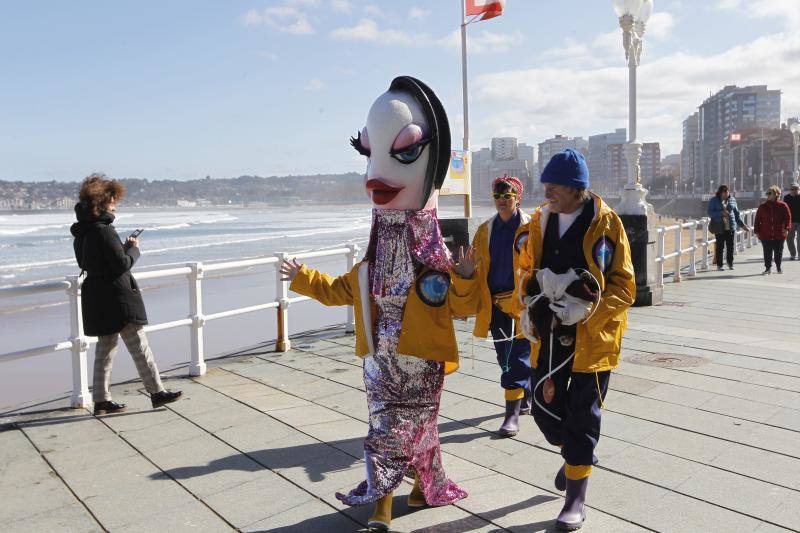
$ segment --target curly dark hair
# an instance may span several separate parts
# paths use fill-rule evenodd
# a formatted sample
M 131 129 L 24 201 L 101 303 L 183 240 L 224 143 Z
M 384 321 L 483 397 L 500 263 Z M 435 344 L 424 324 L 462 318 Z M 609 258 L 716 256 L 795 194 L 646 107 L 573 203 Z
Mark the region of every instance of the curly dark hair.
M 119 202 L 123 197 L 125 193 L 125 189 L 122 183 L 115 179 L 108 179 L 105 174 L 95 173 L 85 178 L 81 186 L 79 194 L 79 201 L 87 211 L 91 212 L 92 216 L 97 217 L 105 210 L 109 204 Z

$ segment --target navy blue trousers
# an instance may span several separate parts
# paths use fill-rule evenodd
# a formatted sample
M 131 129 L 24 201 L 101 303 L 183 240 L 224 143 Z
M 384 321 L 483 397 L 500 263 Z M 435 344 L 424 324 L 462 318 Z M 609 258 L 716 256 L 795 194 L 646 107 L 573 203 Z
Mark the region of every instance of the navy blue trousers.
M 510 341 L 494 342 L 498 363 L 502 369 L 501 380 L 502 389 L 510 390 L 521 388 L 529 392 L 531 371 L 530 360 L 530 342 L 524 337 L 520 336 Z M 507 338 L 511 336 L 513 318 L 500 310 L 497 306 L 493 304 L 490 328 L 493 339 Z M 515 336 L 520 332 L 514 330 Z
M 604 399 L 609 385 L 610 371 L 594 373 L 582 373 L 572 372 L 573 359 L 551 377 L 555 383 L 556 395 L 550 404 L 545 404 L 542 392 L 544 382 L 535 388 L 532 412 L 535 421 L 549 443 L 558 446 L 562 446 L 561 453 L 566 463 L 575 466 L 587 466 L 596 464 L 598 460 L 593 453 L 600 437 L 601 417 L 601 395 Z M 533 387 L 547 375 L 549 369 L 548 354 L 549 345 L 545 344 L 540 350 L 537 368 L 533 369 L 531 383 Z M 572 346 L 565 350 L 556 339 L 552 367 L 555 368 L 572 353 Z M 541 409 L 536 402 L 561 419 L 560 421 Z

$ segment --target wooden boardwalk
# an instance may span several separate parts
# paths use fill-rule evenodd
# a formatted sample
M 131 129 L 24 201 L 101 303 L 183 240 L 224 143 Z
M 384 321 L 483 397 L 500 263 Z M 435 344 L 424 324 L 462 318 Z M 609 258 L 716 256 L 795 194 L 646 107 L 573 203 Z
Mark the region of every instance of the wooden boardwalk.
M 348 532 L 363 529 L 370 509 L 344 507 L 333 494 L 354 487 L 363 477 L 362 444 L 368 420 L 359 360 L 353 356 L 353 336 L 335 334 L 294 339 L 294 351 L 279 355 L 265 348 L 215 361 L 204 378 L 168 377 L 168 387 L 183 389 L 186 399 L 153 411 L 138 382 L 114 386 L 114 398 L 130 405 L 127 413 L 97 418 L 86 411 L 54 408 L 0 417 L 0 529 L 5 532 L 96 531 L 249 531 Z M 785 275 L 762 276 L 758 249 L 737 257 L 736 271 L 705 273 L 666 288 L 664 306 L 632 309 L 621 365 L 612 377 L 598 450 L 600 460 L 589 485 L 589 514 L 583 531 L 745 532 L 800 531 L 800 262 L 785 262 Z M 440 427 L 446 472 L 471 495 L 454 506 L 411 511 L 405 504 L 409 483 L 396 492 L 394 530 L 441 532 L 550 531 L 564 499 L 551 483 L 562 459 L 544 440 L 530 417 L 524 417 L 518 437 L 500 440 L 493 432 L 500 423 L 503 397 L 498 385 L 499 371 L 489 342 L 471 342 L 470 323 L 457 322 L 463 358 L 460 372 L 447 378 L 441 406 Z

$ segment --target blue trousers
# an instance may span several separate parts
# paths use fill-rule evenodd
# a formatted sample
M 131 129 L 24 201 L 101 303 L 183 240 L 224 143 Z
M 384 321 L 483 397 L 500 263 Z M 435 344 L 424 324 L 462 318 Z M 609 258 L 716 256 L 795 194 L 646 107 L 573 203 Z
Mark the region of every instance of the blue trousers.
M 601 415 L 601 398 L 605 398 L 609 383 L 610 371 L 594 373 L 582 373 L 572 372 L 572 360 L 550 377 L 554 381 L 556 392 L 551 404 L 545 404 L 542 392 L 544 383 L 535 388 L 532 412 L 535 421 L 549 443 L 558 446 L 562 446 L 561 454 L 567 464 L 575 466 L 587 466 L 596 464 L 598 460 L 593 453 L 600 437 Z M 549 368 L 548 350 L 549 340 L 541 346 L 537 367 L 532 372 L 532 387 L 547 375 Z M 553 369 L 562 363 L 572 352 L 572 347 L 566 349 L 557 340 L 554 345 Z M 538 404 L 560 418 L 560 421 L 543 410 Z
M 498 363 L 502 369 L 501 380 L 502 389 L 510 390 L 522 388 L 529 392 L 531 371 L 530 360 L 530 343 L 525 337 L 521 336 L 509 341 L 494 342 Z M 511 336 L 513 318 L 500 310 L 497 306 L 492 305 L 492 317 L 490 325 L 490 330 L 494 339 L 503 339 Z M 520 332 L 514 331 L 515 335 Z

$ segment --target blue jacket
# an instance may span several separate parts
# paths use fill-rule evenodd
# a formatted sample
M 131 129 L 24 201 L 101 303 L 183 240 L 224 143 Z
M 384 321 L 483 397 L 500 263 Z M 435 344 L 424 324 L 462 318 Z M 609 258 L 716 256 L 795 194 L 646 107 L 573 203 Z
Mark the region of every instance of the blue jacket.
M 744 223 L 741 219 L 735 198 L 731 196 L 728 199 L 728 214 L 730 225 L 730 229 L 735 232 L 738 227 L 744 226 Z M 718 196 L 713 196 L 708 203 L 707 212 L 708 216 L 712 219 L 722 220 L 723 216 L 723 207 L 722 202 Z

